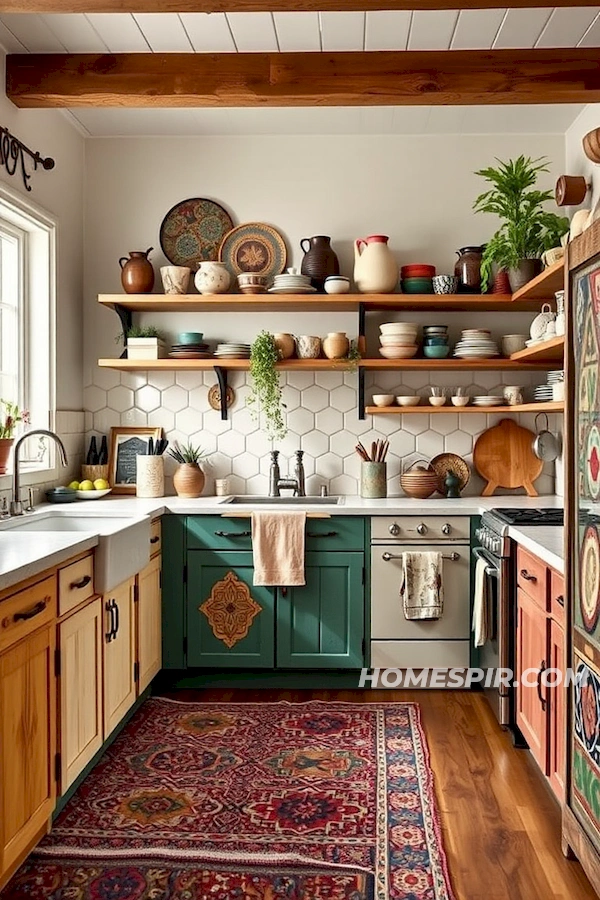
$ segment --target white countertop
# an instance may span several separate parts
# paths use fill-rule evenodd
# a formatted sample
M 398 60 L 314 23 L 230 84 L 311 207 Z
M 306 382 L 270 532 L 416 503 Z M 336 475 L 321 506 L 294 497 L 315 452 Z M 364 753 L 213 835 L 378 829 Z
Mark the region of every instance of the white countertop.
M 560 526 L 541 526 L 523 527 L 509 526 L 509 536 L 526 549 L 530 551 L 548 565 L 560 573 L 564 575 L 564 528 Z
M 401 497 L 390 497 L 380 500 L 370 500 L 348 495 L 340 505 L 331 504 L 308 507 L 309 512 L 330 515 L 392 516 L 397 515 L 479 515 L 487 510 L 504 506 L 537 508 L 564 506 L 563 498 L 552 496 L 532 498 L 520 496 L 467 497 L 451 500 L 442 497 L 424 500 Z M 0 533 L 0 591 L 97 545 L 99 536 L 90 533 L 18 532 L 9 529 Z M 95 501 L 81 501 L 74 505 L 78 512 L 96 513 L 127 512 L 133 516 L 148 515 L 154 518 L 166 513 L 193 515 L 217 514 L 221 515 L 250 513 L 251 506 L 223 504 L 223 498 L 205 497 L 194 499 L 166 497 L 153 500 L 112 494 Z M 562 571 L 562 530 L 541 527 L 511 530 L 511 535 L 538 554 L 549 553 L 551 561 L 544 556 L 548 564 Z M 274 508 L 298 510 L 299 506 L 280 503 Z M 38 506 L 37 512 L 50 508 L 49 503 Z M 560 531 L 561 537 L 551 538 L 552 533 Z M 261 505 L 261 509 L 273 507 Z

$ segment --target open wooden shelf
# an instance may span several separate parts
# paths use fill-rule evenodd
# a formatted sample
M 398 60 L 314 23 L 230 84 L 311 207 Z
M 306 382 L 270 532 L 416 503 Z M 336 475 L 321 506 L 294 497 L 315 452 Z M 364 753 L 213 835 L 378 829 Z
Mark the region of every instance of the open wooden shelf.
M 512 354 L 510 360 L 521 362 L 530 361 L 544 361 L 563 362 L 564 358 L 565 336 L 563 335 L 549 339 L 531 347 L 522 350 Z
M 393 360 L 381 359 L 362 359 L 356 364 L 344 359 L 333 360 L 325 359 L 288 359 L 277 364 L 280 370 L 346 370 L 359 367 L 368 370 L 429 370 L 434 371 L 477 370 L 537 370 L 544 371 L 555 365 L 555 361 L 545 362 L 541 361 L 525 362 L 521 363 L 510 359 L 465 360 L 457 359 L 434 360 L 418 358 Z M 206 359 L 173 359 L 169 358 L 142 360 L 122 358 L 112 359 L 98 359 L 98 366 L 104 368 L 145 371 L 166 370 L 178 371 L 187 370 L 208 370 L 217 366 L 223 369 L 248 370 L 249 366 L 249 359 L 222 359 L 213 357 Z
M 410 407 L 390 406 L 386 407 L 366 406 L 365 413 L 373 415 L 438 414 L 454 413 L 459 415 L 468 414 L 495 414 L 499 413 L 506 414 L 529 413 L 535 412 L 560 413 L 564 412 L 564 403 L 560 401 L 547 401 L 549 402 L 530 403 L 513 406 L 482 407 L 472 406 L 456 407 L 450 404 L 439 407 L 424 404 Z
M 522 288 L 513 294 L 513 302 L 518 303 L 522 302 L 546 300 L 553 300 L 555 292 L 564 288 L 564 258 L 546 269 L 539 275 L 530 281 Z
M 539 370 L 544 371 L 555 366 L 555 361 L 550 363 L 542 361 L 525 361 L 521 363 L 511 359 L 500 357 L 489 359 L 464 359 L 449 357 L 445 359 L 436 359 L 420 358 L 389 360 L 383 358 L 361 359 L 360 366 L 368 370 L 417 370 L 424 369 L 433 371 L 478 370 Z

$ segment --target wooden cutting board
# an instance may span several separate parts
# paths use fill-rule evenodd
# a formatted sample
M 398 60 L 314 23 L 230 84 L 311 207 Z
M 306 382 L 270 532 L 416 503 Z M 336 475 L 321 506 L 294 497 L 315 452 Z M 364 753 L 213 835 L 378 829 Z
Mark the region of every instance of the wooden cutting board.
M 532 497 L 539 496 L 533 485 L 543 470 L 543 461 L 536 457 L 532 448 L 535 434 L 529 430 L 518 425 L 511 418 L 502 420 L 495 426 L 482 433 L 474 445 L 473 462 L 477 472 L 488 482 L 483 491 L 481 496 L 492 496 L 498 487 L 511 488 L 524 487 L 528 495 Z

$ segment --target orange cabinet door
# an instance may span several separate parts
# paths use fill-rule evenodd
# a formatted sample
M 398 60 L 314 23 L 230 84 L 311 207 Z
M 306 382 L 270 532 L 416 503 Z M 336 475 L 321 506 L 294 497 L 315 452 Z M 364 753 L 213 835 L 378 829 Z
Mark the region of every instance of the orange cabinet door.
M 548 665 L 547 615 L 538 603 L 518 588 L 517 593 L 517 675 L 518 685 L 516 689 L 517 713 L 517 724 L 529 745 L 532 754 L 544 774 L 548 775 L 548 741 L 547 688 L 543 687 L 535 673 L 541 673 Z M 527 684 L 522 684 L 524 676 Z
M 550 738 L 549 743 L 549 777 L 550 783 L 558 799 L 563 803 L 565 794 L 564 784 L 566 761 L 566 690 L 563 683 L 548 688 Z M 549 667 L 560 670 L 564 677 L 565 663 L 564 629 L 556 622 L 550 619 L 549 652 Z

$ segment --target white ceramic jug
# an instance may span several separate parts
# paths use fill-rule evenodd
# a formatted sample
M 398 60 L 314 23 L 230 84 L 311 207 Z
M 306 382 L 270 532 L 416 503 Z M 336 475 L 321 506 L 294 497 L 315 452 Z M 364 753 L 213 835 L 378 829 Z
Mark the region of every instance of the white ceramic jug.
M 354 280 L 360 293 L 391 293 L 395 291 L 398 283 L 399 272 L 398 265 L 388 246 L 388 237 L 384 235 L 372 235 L 366 238 L 356 240 L 354 246 L 355 257 L 354 272 Z

